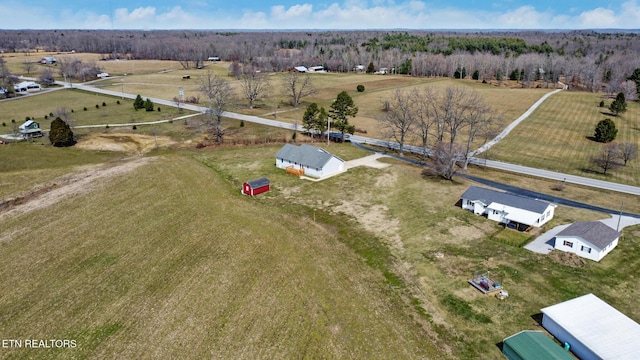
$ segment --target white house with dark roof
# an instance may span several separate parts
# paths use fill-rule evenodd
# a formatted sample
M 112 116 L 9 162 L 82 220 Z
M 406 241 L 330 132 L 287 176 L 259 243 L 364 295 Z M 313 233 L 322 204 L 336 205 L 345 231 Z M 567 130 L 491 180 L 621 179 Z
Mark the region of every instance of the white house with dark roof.
M 305 175 L 320 178 L 330 176 L 345 171 L 344 160 L 332 154 L 321 148 L 306 144 L 302 144 L 298 146 L 291 144 L 285 144 L 276 155 L 276 167 L 284 169 L 291 167 L 298 169 L 303 169 Z
M 554 211 L 557 205 L 544 201 L 479 187 L 471 186 L 461 196 L 461 208 L 473 211 L 476 215 L 485 215 L 491 220 L 499 222 L 515 228 L 521 229 L 532 226 L 536 227 L 540 227 L 552 219 L 554 215 Z
M 588 294 L 583 296 L 541 309 L 543 315 L 542 326 L 557 339 L 562 343 L 567 343 L 573 353 L 580 359 L 601 359 L 634 360 L 640 359 L 640 324 L 605 302 L 593 294 Z
M 617 246 L 621 233 L 615 230 L 599 221 L 592 221 L 590 222 L 576 222 L 561 231 L 556 235 L 555 240 L 554 248 L 562 251 L 574 253 L 579 256 L 595 261 L 599 261 Z
M 28 139 L 29 138 L 38 137 L 42 137 L 43 135 L 38 123 L 32 120 L 27 120 L 26 122 L 19 126 L 19 130 L 22 138 Z

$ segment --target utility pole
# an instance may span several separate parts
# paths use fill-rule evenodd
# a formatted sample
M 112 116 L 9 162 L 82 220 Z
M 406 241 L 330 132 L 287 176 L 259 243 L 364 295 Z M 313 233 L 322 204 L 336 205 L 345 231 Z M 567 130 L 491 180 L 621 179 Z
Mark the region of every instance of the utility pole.
M 620 227 L 620 223 L 622 215 L 623 209 L 623 201 L 621 201 L 621 208 L 620 210 L 618 222 L 616 230 L 617 231 L 619 232 Z

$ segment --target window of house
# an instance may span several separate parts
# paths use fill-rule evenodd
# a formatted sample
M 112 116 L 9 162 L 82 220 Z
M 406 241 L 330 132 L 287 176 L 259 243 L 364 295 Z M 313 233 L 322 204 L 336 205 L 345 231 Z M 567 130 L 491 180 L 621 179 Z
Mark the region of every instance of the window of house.
M 569 241 L 565 240 L 563 243 L 564 246 L 570 247 L 572 248 L 573 247 L 573 243 Z
M 591 253 L 591 250 L 593 250 L 589 247 L 583 245 L 582 247 L 581 245 L 581 251 L 589 253 Z

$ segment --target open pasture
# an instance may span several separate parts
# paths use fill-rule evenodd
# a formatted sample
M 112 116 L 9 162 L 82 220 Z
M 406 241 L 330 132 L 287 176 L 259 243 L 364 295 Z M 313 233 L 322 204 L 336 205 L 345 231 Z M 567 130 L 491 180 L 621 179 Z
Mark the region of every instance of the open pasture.
M 435 357 L 447 348 L 446 342 L 432 342 L 434 334 L 413 320 L 413 311 L 379 271 L 368 266 L 365 261 L 341 240 L 374 241 L 347 221 L 327 222 L 328 217 L 319 213 L 315 223 L 308 209 L 293 204 L 283 207 L 271 195 L 256 199 L 246 198 L 211 164 L 205 165 L 189 156 L 169 156 L 151 159 L 136 170 L 99 182 L 95 191 L 79 196 L 70 196 L 51 207 L 0 220 L 3 230 L 1 237 L 0 332 L 8 338 L 76 339 L 78 348 L 59 351 L 3 349 L 3 356 L 54 358 L 291 358 L 408 358 Z
M 601 99 L 599 94 L 564 91 L 550 97 L 526 120 L 517 127 L 486 154 L 488 158 L 502 161 L 616 182 L 640 186 L 640 159 L 631 160 L 626 166 L 616 170 L 610 170 L 607 175 L 590 163 L 590 158 L 601 151 L 603 144 L 591 140 L 596 125 L 601 119 L 610 118 L 615 121 L 618 132 L 615 142 L 629 142 L 640 144 L 640 105 L 635 102 L 628 102 L 628 111 L 617 117 L 608 114 L 608 105 L 611 100 L 605 101 L 606 106 L 602 108 L 598 106 Z
M 356 168 L 345 174 L 318 183 L 306 182 L 274 171 L 271 157 L 253 156 L 254 149 L 247 148 L 203 153 L 197 155 L 237 187 L 243 179 L 265 173 L 275 185 L 268 199 L 285 207 L 293 202 L 318 211 L 328 211 L 341 218 L 349 218 L 377 236 L 383 245 L 390 249 L 393 261 L 389 266 L 410 290 L 414 304 L 418 304 L 442 339 L 448 339 L 456 358 L 499 358 L 499 351 L 495 345 L 505 337 L 524 329 L 539 329 L 539 325 L 532 318 L 542 307 L 593 291 L 633 318 L 640 319 L 640 308 L 631 299 L 640 294 L 632 285 L 634 273 L 640 269 L 640 231 L 638 227 L 626 229 L 620 247 L 599 263 L 588 262 L 583 268 L 574 268 L 557 262 L 548 256 L 535 254 L 513 244 L 532 239 L 533 235 L 506 230 L 492 222 L 462 210 L 455 205 L 470 182 L 465 181 L 451 182 L 423 178 L 420 169 L 391 159 L 381 160 L 393 164 L 385 169 Z M 487 267 L 501 277 L 511 297 L 504 302 L 482 294 L 465 283 L 473 272 Z M 557 210 L 557 218 L 549 227 L 578 220 L 593 220 L 609 217 L 605 214 L 560 206 Z M 332 144 L 329 149 L 339 154 L 341 145 Z M 271 154 L 275 153 L 279 147 L 272 147 Z M 265 149 L 260 153 L 270 153 Z

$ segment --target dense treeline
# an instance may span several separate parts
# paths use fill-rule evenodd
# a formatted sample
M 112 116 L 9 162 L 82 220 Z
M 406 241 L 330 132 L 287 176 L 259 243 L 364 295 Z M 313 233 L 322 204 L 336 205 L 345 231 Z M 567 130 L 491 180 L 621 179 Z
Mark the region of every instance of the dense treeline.
M 186 67 L 197 67 L 212 56 L 265 71 L 282 71 L 297 65 L 315 66 L 322 65 L 329 71 L 352 72 L 356 66 L 372 64 L 374 69 L 386 68 L 391 72 L 405 73 L 417 76 L 438 76 L 457 77 L 462 73 L 480 80 L 504 80 L 510 78 L 522 82 L 523 86 L 530 86 L 532 82 L 541 80 L 550 86 L 562 77 L 571 85 L 593 91 L 605 90 L 612 93 L 620 91 L 625 81 L 640 65 L 640 35 L 633 32 L 566 31 L 562 32 L 529 31 L 463 32 L 428 31 L 345 31 L 253 32 L 243 31 L 229 32 L 194 30 L 149 31 L 133 30 L 0 30 L 0 49 L 6 52 L 67 51 L 100 53 L 105 58 L 178 60 Z

